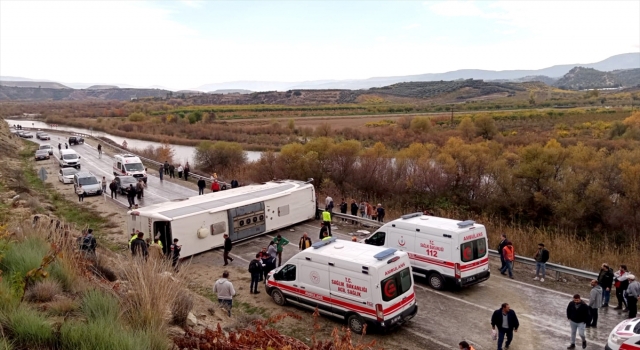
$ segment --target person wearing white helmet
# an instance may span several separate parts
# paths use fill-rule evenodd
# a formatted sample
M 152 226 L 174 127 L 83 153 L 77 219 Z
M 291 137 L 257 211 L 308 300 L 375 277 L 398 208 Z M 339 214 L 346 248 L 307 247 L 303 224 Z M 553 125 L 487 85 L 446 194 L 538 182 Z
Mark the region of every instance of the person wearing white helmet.
M 635 275 L 630 274 L 628 277 L 629 282 L 630 282 L 628 287 L 626 291 L 627 295 L 627 304 L 628 304 L 627 308 L 629 312 L 629 318 L 635 318 L 637 315 L 637 307 L 638 297 L 640 297 L 640 282 L 636 281 Z

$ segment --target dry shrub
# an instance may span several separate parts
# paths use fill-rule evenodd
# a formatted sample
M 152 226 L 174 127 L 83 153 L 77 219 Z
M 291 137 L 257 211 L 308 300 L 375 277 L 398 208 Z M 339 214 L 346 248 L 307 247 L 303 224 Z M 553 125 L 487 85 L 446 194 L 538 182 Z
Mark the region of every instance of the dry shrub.
M 48 304 L 47 310 L 51 315 L 56 316 L 66 316 L 73 313 L 77 311 L 79 307 L 78 303 L 71 299 L 66 298 L 62 298 L 58 300 L 55 300 Z
M 164 330 L 169 320 L 169 308 L 183 291 L 185 284 L 181 278 L 181 273 L 175 273 L 170 261 L 153 259 L 146 260 L 136 257 L 128 259 L 123 259 L 119 261 L 123 276 L 130 287 L 127 296 L 123 299 L 124 315 L 134 329 L 141 330 L 159 331 Z
M 186 321 L 189 314 L 193 308 L 194 304 L 193 298 L 188 293 L 184 292 L 177 296 L 173 303 L 171 308 L 172 318 L 172 322 L 183 327 L 186 325 Z
M 33 302 L 48 302 L 52 300 L 57 295 L 62 294 L 62 289 L 61 285 L 57 281 L 50 279 L 46 279 L 37 282 L 28 288 L 25 294 L 25 300 Z
M 108 266 L 109 262 L 104 258 L 99 256 L 94 260 L 92 265 L 89 266 L 89 270 L 95 275 L 99 277 L 107 280 L 110 282 L 114 282 L 119 279 L 115 272 Z

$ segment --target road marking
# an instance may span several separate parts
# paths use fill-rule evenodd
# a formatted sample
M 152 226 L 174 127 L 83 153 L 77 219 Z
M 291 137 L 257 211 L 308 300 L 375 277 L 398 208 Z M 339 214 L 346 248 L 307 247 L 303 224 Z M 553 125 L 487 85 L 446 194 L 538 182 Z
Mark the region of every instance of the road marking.
M 414 288 L 416 287 L 421 289 L 444 297 L 461 302 L 465 304 L 473 306 L 490 312 L 494 312 L 495 310 L 478 304 L 443 293 L 432 289 L 427 287 L 419 286 L 414 284 Z M 558 329 L 555 325 L 548 326 L 541 323 L 540 317 L 536 317 L 528 314 L 523 313 L 519 315 L 526 317 L 531 320 L 533 325 L 539 327 L 543 328 L 561 335 L 566 336 L 567 334 Z M 592 340 L 589 340 L 590 343 L 600 346 L 604 348 L 606 345 Z
M 432 337 L 423 334 L 413 330 L 406 328 L 403 329 L 417 336 L 425 339 L 444 347 L 447 349 L 451 349 L 455 347 L 452 346 L 444 343 Z

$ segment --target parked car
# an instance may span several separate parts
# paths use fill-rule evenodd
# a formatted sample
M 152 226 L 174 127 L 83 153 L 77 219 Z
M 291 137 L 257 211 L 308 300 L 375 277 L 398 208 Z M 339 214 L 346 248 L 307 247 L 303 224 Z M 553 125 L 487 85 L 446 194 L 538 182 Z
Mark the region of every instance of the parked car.
M 118 186 L 116 190 L 122 194 L 126 194 L 130 184 L 134 184 L 133 185 L 135 189 L 138 179 L 132 176 L 116 176 L 115 179 L 117 186 Z
M 44 150 L 40 149 L 35 151 L 35 159 L 36 161 L 41 160 L 46 160 L 50 159 L 50 155 L 47 149 Z
M 74 175 L 79 172 L 79 170 L 75 168 L 63 168 L 59 170 L 58 178 L 61 183 L 66 184 L 72 184 L 74 181 Z
M 605 350 L 619 350 L 640 349 L 640 316 L 632 319 L 627 319 L 618 324 L 611 332 L 607 340 Z
M 14 133 L 20 137 L 23 137 L 24 132 L 20 130 L 18 130 Z
M 74 191 L 77 191 L 78 185 L 82 185 L 82 188 L 85 196 L 92 195 L 102 195 L 102 189 L 101 182 L 91 172 L 85 171 L 80 171 L 73 175 Z
M 46 133 L 40 133 L 39 138 L 41 140 L 49 140 L 51 139 L 49 135 Z
M 40 139 L 41 135 L 45 133 L 42 131 L 37 131 L 35 134 L 37 139 Z
M 54 147 L 49 144 L 42 144 L 41 146 L 40 144 L 39 150 L 47 150 L 49 154 L 49 155 L 53 155 L 53 153 Z
M 22 132 L 22 133 L 21 137 L 26 138 L 33 138 L 33 134 L 32 134 L 29 132 Z
M 69 145 L 77 145 L 82 144 L 84 143 L 84 139 L 82 137 L 78 136 L 70 136 L 68 140 Z

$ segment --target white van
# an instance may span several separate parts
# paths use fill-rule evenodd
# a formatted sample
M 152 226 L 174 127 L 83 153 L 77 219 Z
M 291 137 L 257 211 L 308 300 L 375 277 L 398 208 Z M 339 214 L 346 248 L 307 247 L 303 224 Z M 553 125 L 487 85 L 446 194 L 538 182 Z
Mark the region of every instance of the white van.
M 144 165 L 142 163 L 139 157 L 131 154 L 114 154 L 113 169 L 113 174 L 116 176 L 132 176 L 138 179 L 142 179 L 146 184 L 147 180 L 147 176 Z
M 425 215 L 419 213 L 405 215 L 398 219 L 385 224 L 365 240 L 365 244 L 395 248 L 408 253 L 414 274 L 427 279 L 429 286 L 440 291 L 449 282 L 461 287 L 473 285 L 487 280 L 490 276 L 488 257 L 488 241 L 485 227 L 470 220 L 462 221 Z
M 361 335 L 366 324 L 384 330 L 398 326 L 408 321 L 416 315 L 417 309 L 409 258 L 407 254 L 392 248 L 388 249 L 332 238 L 314 243 L 311 247 L 298 253 L 283 265 L 270 273 L 265 283 L 267 292 L 277 305 L 293 304 L 313 310 L 317 308 L 320 313 L 345 320 L 352 331 Z
M 81 157 L 72 149 L 63 149 L 59 151 L 59 166 L 63 168 L 66 167 L 73 167 L 77 169 L 81 169 L 80 160 Z

